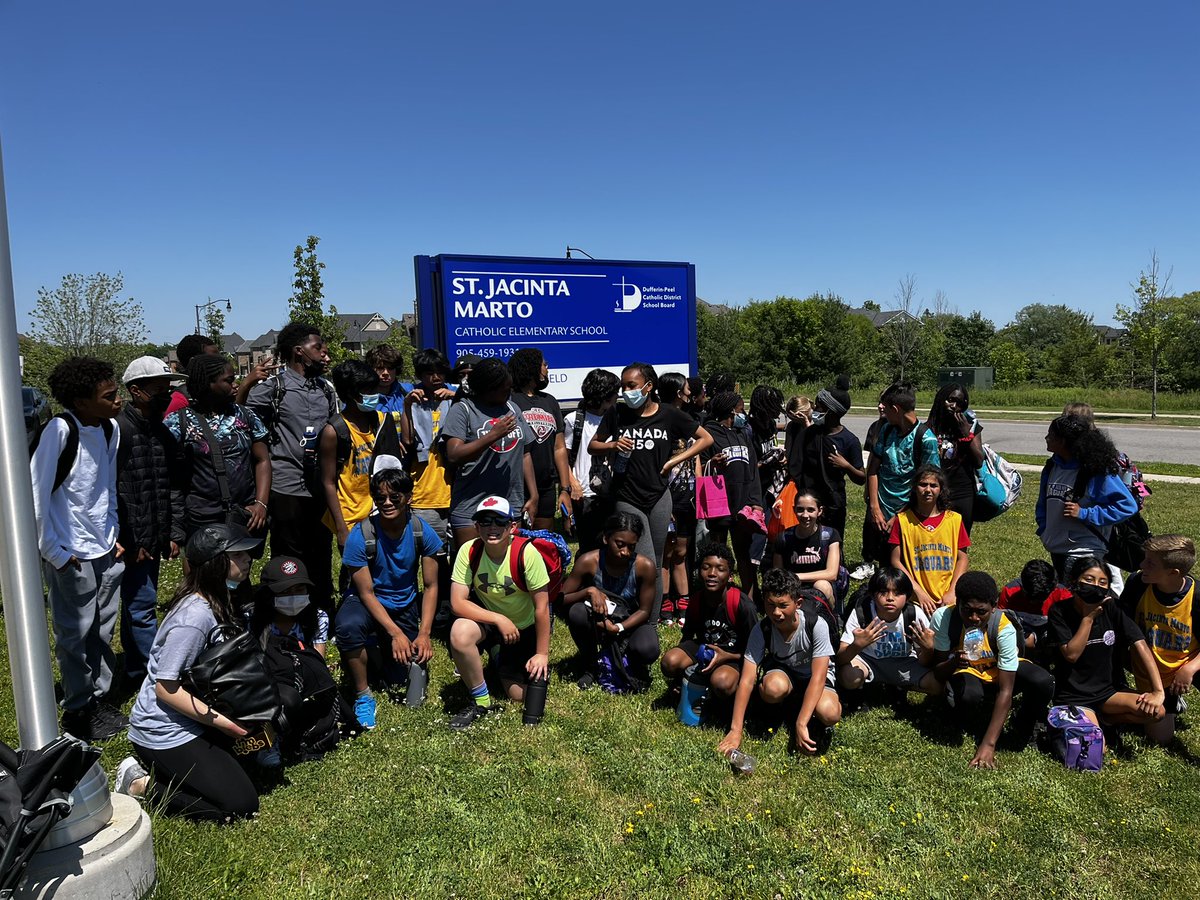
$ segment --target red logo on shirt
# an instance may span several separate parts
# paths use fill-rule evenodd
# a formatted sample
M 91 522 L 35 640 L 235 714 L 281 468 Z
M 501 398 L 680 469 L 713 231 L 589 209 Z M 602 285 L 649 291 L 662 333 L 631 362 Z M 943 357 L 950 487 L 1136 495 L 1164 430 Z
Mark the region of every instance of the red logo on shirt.
M 501 453 L 506 453 L 515 449 L 519 441 L 519 426 L 514 426 L 514 428 L 504 437 L 492 445 L 490 449 L 494 452 Z M 477 433 L 477 437 L 481 437 L 494 428 L 500 419 L 496 417 L 493 417 L 480 427 Z

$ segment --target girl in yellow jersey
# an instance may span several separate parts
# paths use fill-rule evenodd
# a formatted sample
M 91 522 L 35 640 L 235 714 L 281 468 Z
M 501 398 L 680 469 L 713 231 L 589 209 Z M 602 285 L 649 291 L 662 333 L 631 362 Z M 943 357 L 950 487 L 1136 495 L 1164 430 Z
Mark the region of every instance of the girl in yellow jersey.
M 970 541 L 960 515 L 949 508 L 949 491 L 945 474 L 936 466 L 925 464 L 916 469 L 912 498 L 893 520 L 889 541 L 892 546 L 891 565 L 906 571 L 913 583 L 915 600 L 929 616 L 940 606 L 952 606 L 955 602 L 955 585 L 969 566 L 967 551 Z

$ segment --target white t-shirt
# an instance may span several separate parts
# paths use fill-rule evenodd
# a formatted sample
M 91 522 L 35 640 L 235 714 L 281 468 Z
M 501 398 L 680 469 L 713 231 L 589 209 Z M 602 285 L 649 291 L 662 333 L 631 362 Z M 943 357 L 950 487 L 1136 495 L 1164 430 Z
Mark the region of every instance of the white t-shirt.
M 581 448 L 572 467 L 573 474 L 583 488 L 583 494 L 587 499 L 595 496 L 590 487 L 589 480 L 592 458 L 587 449 L 597 431 L 602 418 L 598 413 L 586 412 L 581 437 Z M 564 439 L 568 451 L 572 450 L 576 417 L 583 411 L 581 407 L 565 417 Z
M 903 658 L 917 655 L 917 649 L 904 632 L 904 616 L 902 611 L 895 621 L 886 624 L 886 628 L 877 641 L 862 649 L 860 655 L 878 659 L 887 658 Z M 858 620 L 858 609 L 854 608 L 849 615 L 840 642 L 848 644 L 853 642 L 855 629 L 866 627 L 870 622 L 860 624 Z M 924 628 L 930 627 L 930 619 L 918 605 L 914 623 Z M 878 616 L 874 602 L 871 601 L 871 612 Z

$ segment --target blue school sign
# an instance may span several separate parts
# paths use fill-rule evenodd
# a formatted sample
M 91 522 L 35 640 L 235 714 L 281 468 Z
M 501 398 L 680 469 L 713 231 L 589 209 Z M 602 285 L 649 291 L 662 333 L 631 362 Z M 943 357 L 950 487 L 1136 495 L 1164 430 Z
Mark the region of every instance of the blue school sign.
M 619 371 L 633 361 L 649 362 L 658 372 L 677 371 L 690 375 L 697 372 L 695 266 L 685 263 L 440 255 L 415 257 L 419 334 L 422 345 L 439 347 L 453 361 L 465 353 L 505 359 L 526 346 L 542 349 L 550 370 L 549 392 L 561 400 L 580 399 L 583 376 L 596 367 Z

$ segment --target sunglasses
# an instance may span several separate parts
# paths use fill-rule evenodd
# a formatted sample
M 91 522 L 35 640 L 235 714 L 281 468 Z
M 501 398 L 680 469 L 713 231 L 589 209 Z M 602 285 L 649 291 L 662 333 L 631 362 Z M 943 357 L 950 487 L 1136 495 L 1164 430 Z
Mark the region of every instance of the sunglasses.
M 398 505 L 403 497 L 401 494 L 372 494 L 372 498 L 376 504 L 380 506 L 385 505 Z
M 476 525 L 487 527 L 502 527 L 510 524 L 511 520 L 502 516 L 481 516 L 475 519 Z

